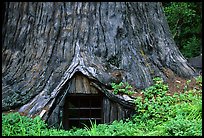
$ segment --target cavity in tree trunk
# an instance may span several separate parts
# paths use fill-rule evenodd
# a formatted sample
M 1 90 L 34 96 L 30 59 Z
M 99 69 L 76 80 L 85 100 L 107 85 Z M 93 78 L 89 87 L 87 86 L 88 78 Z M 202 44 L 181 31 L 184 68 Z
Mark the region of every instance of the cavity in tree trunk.
M 2 35 L 3 40 L 2 57 L 2 109 L 7 110 L 18 107 L 21 107 L 19 111 L 24 113 L 29 116 L 34 116 L 46 108 L 47 119 L 57 104 L 62 100 L 65 95 L 62 91 L 64 86 L 77 71 L 81 72 L 91 80 L 97 83 L 105 89 L 111 89 L 110 84 L 113 82 L 127 82 L 137 89 L 143 89 L 153 84 L 152 78 L 157 77 L 161 77 L 166 80 L 166 70 L 171 70 L 177 75 L 188 78 L 192 77 L 197 74 L 194 69 L 189 65 L 176 46 L 171 34 L 160 3 L 138 2 L 128 3 L 130 2 L 48 2 L 44 3 L 40 2 L 6 2 L 4 15 Z

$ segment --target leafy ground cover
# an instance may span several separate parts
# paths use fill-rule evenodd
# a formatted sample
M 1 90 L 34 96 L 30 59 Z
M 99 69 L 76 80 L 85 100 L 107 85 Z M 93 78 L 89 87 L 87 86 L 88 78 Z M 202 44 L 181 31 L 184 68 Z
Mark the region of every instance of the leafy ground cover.
M 37 116 L 37 117 L 33 119 L 22 116 L 16 112 L 6 113 L 8 114 L 2 113 L 2 135 L 5 136 L 201 136 L 202 134 L 202 77 L 200 76 L 195 79 L 187 80 L 184 85 L 180 86 L 177 84 L 181 90 L 174 93 L 170 92 L 169 86 L 163 82 L 162 78 L 154 78 L 154 85 L 151 86 L 141 91 L 141 96 L 138 96 L 135 101 L 136 109 L 136 114 L 130 118 L 125 120 L 115 121 L 110 124 L 101 124 L 97 125 L 93 121 L 91 127 L 84 126 L 84 129 L 74 128 L 68 131 L 62 129 L 48 128 L 46 123 Z

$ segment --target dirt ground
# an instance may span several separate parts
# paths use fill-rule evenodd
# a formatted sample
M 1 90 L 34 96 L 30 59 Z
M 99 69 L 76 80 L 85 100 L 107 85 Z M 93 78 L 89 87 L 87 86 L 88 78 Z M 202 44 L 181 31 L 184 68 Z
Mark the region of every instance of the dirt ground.
M 171 70 L 167 69 L 165 70 L 165 74 L 167 77 L 167 84 L 169 89 L 167 93 L 169 95 L 173 95 L 175 93 L 183 93 L 186 85 L 187 85 L 188 82 L 188 85 L 187 90 L 194 89 L 194 88 L 198 90 L 198 89 L 202 89 L 202 86 L 198 86 L 200 85 L 196 84 L 196 82 L 195 78 L 188 79 L 182 78 L 177 75 L 174 74 Z M 134 94 L 133 93 L 133 97 L 142 96 L 143 98 L 143 94 L 141 94 L 141 91 L 138 91 L 138 93 Z M 189 81 L 190 79 L 190 83 Z
M 169 89 L 168 93 L 173 95 L 175 92 L 182 93 L 184 92 L 184 87 L 187 86 L 188 86 L 187 90 L 194 89 L 194 88 L 198 90 L 198 89 L 202 89 L 202 86 L 198 86 L 200 85 L 196 84 L 196 80 L 195 78 L 187 79 L 182 78 L 174 74 L 170 71 L 168 70 L 166 73 L 166 74 L 168 77 L 167 82 Z M 167 75 L 170 74 L 172 75 Z M 190 79 L 190 83 L 189 81 Z

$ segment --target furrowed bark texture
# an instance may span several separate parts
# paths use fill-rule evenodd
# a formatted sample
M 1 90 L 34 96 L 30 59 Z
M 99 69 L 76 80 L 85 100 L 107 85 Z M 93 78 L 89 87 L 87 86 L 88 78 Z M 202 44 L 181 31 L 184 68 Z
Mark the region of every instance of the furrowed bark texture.
M 160 3 L 149 3 L 109 2 L 95 3 L 87 2 L 48 2 L 44 3 L 38 2 L 12 2 L 6 3 L 2 35 L 3 39 L 2 60 L 2 110 L 8 110 L 13 108 L 22 106 L 19 112 L 25 112 L 28 116 L 32 116 L 60 102 L 65 94 L 61 91 L 65 85 L 68 85 L 69 79 L 73 76 L 75 72 L 80 71 L 90 79 L 94 80 L 99 83 L 105 88 L 109 88 L 111 83 L 119 81 L 128 82 L 136 88 L 141 89 L 145 88 L 151 85 L 154 77 L 158 76 L 166 79 L 165 73 L 165 69 L 169 68 L 178 75 L 189 78 L 195 75 L 195 71 L 181 54 L 175 44 L 170 33 L 169 28 L 162 10 Z M 114 73 L 117 71 L 121 73 L 120 78 Z

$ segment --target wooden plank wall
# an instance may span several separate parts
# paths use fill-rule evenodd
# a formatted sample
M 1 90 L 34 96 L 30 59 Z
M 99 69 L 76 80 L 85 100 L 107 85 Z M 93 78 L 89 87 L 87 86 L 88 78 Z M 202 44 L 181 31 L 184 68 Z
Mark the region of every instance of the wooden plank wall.
M 103 114 L 102 112 L 103 119 L 103 123 L 109 123 L 110 121 L 110 116 L 109 118 L 110 114 L 109 115 L 110 111 L 110 104 L 111 106 L 109 99 L 104 97 L 103 100 Z
M 124 119 L 130 117 L 132 110 L 133 109 L 129 109 L 125 108 L 121 105 L 120 104 L 113 101 L 112 101 L 106 97 L 104 97 L 103 100 L 103 123 L 110 123 L 114 121 L 115 120 L 119 120 Z
M 76 73 L 73 77 L 70 82 L 71 86 L 70 87 L 69 93 L 74 93 L 78 94 L 76 93 L 80 94 L 78 93 L 83 94 L 98 94 L 98 90 L 90 85 L 90 82 L 88 78 L 81 73 Z

